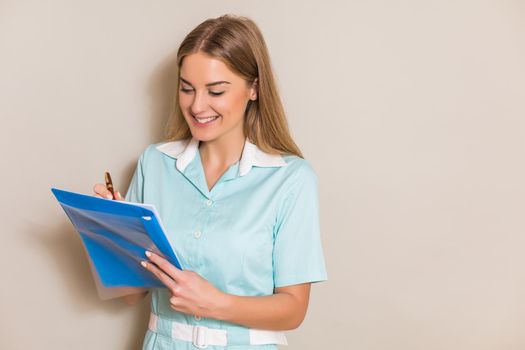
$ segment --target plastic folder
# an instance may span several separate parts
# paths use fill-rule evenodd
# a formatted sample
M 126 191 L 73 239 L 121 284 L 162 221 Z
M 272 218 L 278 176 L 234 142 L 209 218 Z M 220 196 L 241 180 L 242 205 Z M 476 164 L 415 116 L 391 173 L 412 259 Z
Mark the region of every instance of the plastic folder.
M 130 287 L 139 287 L 148 288 L 164 286 L 153 274 L 141 266 L 140 262 L 146 259 L 144 250 L 150 250 L 164 257 L 178 268 L 182 269 L 179 261 L 171 244 L 166 235 L 159 216 L 154 206 L 145 204 L 112 200 L 51 188 L 53 193 L 81 237 L 85 249 L 87 253 L 100 297 L 104 299 L 130 294 Z

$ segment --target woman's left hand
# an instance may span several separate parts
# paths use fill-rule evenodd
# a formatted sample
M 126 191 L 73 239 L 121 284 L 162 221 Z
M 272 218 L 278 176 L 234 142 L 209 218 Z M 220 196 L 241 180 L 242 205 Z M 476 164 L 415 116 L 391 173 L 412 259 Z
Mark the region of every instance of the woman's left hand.
M 175 310 L 183 313 L 202 317 L 218 319 L 222 308 L 226 305 L 228 295 L 215 287 L 209 282 L 194 271 L 184 270 L 180 270 L 165 259 L 154 253 L 150 252 L 146 252 L 146 256 L 151 260 L 149 262 L 143 261 L 142 265 L 156 276 L 168 289 L 172 295 L 170 299 L 171 308 Z

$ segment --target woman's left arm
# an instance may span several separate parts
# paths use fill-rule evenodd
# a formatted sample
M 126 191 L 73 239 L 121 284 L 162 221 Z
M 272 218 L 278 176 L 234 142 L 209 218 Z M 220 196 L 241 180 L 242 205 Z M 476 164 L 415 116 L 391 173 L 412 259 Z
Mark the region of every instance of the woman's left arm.
M 149 252 L 147 255 L 152 263 L 143 263 L 144 267 L 158 277 L 166 286 L 172 295 L 170 299 L 171 307 L 175 310 L 183 313 L 235 323 L 250 328 L 272 330 L 289 330 L 297 328 L 303 321 L 308 307 L 310 288 L 310 283 L 299 284 L 285 287 L 276 288 L 273 295 L 265 296 L 238 296 L 222 292 L 194 271 L 180 270 L 158 255 Z
M 237 296 L 226 293 L 226 301 L 224 306 L 218 310 L 216 318 L 248 327 L 253 328 L 271 330 L 290 330 L 299 327 L 305 317 L 309 301 L 310 287 L 310 283 L 305 283 L 275 289 L 275 294 L 267 296 Z

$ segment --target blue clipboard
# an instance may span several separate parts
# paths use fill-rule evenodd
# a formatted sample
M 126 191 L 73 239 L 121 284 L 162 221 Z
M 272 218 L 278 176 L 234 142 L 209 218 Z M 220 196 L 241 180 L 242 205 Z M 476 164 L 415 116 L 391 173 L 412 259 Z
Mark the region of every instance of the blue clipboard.
M 159 288 L 166 287 L 153 274 L 141 266 L 140 262 L 147 259 L 144 254 L 145 250 L 150 250 L 164 257 L 182 271 L 181 265 L 163 227 L 159 216 L 154 206 L 145 204 L 111 200 L 52 188 L 51 190 L 79 234 L 89 257 L 91 266 L 96 272 L 100 281 L 105 288 L 129 287 Z

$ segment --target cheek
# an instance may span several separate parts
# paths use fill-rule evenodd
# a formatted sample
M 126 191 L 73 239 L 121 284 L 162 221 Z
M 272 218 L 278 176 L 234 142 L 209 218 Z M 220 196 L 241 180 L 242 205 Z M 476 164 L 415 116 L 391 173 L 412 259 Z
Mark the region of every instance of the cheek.
M 226 115 L 230 114 L 231 111 L 233 106 L 232 105 L 231 99 L 226 97 L 221 97 L 223 98 L 215 98 L 211 101 L 210 106 L 218 113 L 222 115 Z
M 223 115 L 236 115 L 243 114 L 246 105 L 245 100 L 243 96 L 239 94 L 227 94 L 229 95 L 222 98 L 218 98 L 213 100 L 211 105 L 214 110 Z
M 183 93 L 179 93 L 178 99 L 179 97 L 179 104 L 182 109 L 190 108 L 188 107 L 190 106 L 192 101 L 191 96 L 188 95 Z

